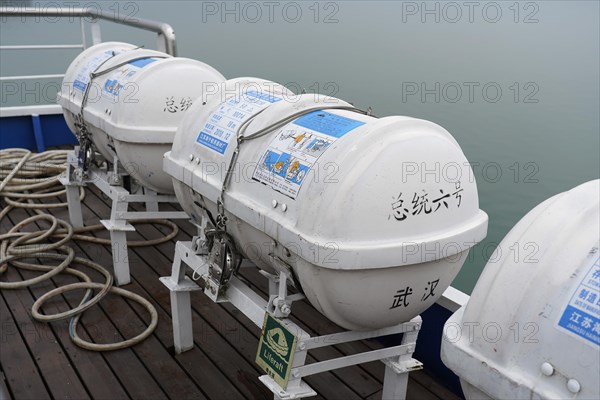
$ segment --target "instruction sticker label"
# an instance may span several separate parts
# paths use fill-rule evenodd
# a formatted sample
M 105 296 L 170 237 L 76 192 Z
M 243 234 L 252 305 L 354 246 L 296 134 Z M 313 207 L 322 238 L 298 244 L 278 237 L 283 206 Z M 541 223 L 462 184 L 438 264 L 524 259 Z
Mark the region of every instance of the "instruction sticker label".
M 96 71 L 100 65 L 101 65 L 108 59 L 127 50 L 123 48 L 120 48 L 113 51 L 107 51 L 103 53 L 96 56 L 81 69 L 77 73 L 74 80 L 73 85 L 75 89 L 85 92 L 86 88 L 90 81 L 90 74 Z
M 225 102 L 211 115 L 198 135 L 196 141 L 199 144 L 222 155 L 223 155 L 232 139 L 236 137 L 239 126 L 245 121 L 260 111 L 272 104 L 280 101 L 283 99 L 269 93 L 253 90 L 247 92 L 241 96 L 235 96 Z
M 558 324 L 562 328 L 590 342 L 600 346 L 600 257 L 597 257 L 580 282 L 563 312 Z
M 306 177 L 321 155 L 338 139 L 354 129 L 363 125 L 365 122 L 355 120 L 323 111 L 315 111 L 301 117 L 282 128 L 271 142 L 261 158 L 252 178 L 267 185 L 295 200 Z
M 278 320 L 266 312 L 256 358 L 257 365 L 261 368 L 276 382 L 285 390 L 287 386 L 295 352 L 297 338 Z
M 159 60 L 158 58 L 151 58 L 149 57 L 132 61 L 118 68 L 109 75 L 103 86 L 102 93 L 113 99 L 117 98 L 120 92 L 128 83 L 132 81 L 132 77 L 141 69 L 150 64 Z
M 332 137 L 339 138 L 354 129 L 364 124 L 365 123 L 323 111 L 315 111 L 299 118 L 293 122 L 294 124 Z

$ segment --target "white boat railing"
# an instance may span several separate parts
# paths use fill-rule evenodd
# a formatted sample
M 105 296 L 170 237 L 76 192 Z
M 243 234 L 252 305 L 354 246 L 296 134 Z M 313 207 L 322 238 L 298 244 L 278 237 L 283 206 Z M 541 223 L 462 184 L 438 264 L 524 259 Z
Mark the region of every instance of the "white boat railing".
M 99 21 L 103 20 L 144 30 L 155 32 L 157 35 L 157 49 L 173 56 L 177 56 L 176 39 L 173 28 L 167 23 L 140 18 L 125 18 L 103 12 L 93 8 L 42 8 L 44 9 L 29 7 L 0 7 L 0 16 L 4 19 L 8 17 L 60 17 L 79 18 L 80 22 L 81 43 L 69 44 L 37 45 L 14 45 L 0 46 L 0 50 L 57 49 L 85 49 L 87 46 L 86 42 L 85 25 L 86 19 L 90 24 L 90 28 L 92 39 L 92 44 L 96 44 L 101 43 L 101 30 Z
M 56 44 L 10 45 L 0 45 L 0 54 L 9 51 L 35 50 L 79 49 L 83 51 L 88 47 L 86 35 L 86 22 L 90 27 L 92 46 L 102 42 L 100 21 L 109 21 L 115 23 L 153 32 L 157 34 L 157 50 L 176 56 L 177 52 L 175 32 L 172 27 L 167 23 L 140 18 L 128 18 L 103 12 L 93 8 L 55 8 L 49 7 L 39 8 L 15 6 L 11 7 L 0 7 L 0 16 L 3 21 L 10 17 L 19 17 L 24 18 L 28 17 L 37 18 L 43 17 L 49 19 L 63 17 L 71 19 L 79 18 L 80 27 L 80 43 Z M 35 75 L 0 76 L 0 81 L 62 79 L 65 74 L 37 74 Z M 0 107 L 0 115 L 7 116 L 29 115 L 36 112 L 40 106 L 19 106 L 17 107 Z

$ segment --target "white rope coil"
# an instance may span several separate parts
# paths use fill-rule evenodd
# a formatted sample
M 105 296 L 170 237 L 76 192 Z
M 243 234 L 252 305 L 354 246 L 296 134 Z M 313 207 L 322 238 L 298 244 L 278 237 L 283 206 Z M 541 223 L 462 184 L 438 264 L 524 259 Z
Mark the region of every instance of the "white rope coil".
M 32 307 L 32 317 L 40 321 L 49 322 L 71 318 L 69 330 L 70 336 L 74 343 L 83 348 L 95 351 L 109 351 L 129 347 L 142 341 L 152 334 L 157 325 L 158 317 L 156 310 L 150 302 L 137 294 L 113 286 L 113 276 L 104 268 L 95 262 L 75 256 L 75 251 L 66 244 L 72 240 L 80 240 L 103 245 L 111 245 L 110 240 L 99 238 L 86 234 L 104 229 L 103 225 L 99 224 L 75 230 L 69 223 L 41 210 L 45 209 L 67 207 L 67 202 L 48 203 L 35 201 L 52 199 L 64 194 L 67 190 L 60 184 L 59 179 L 66 170 L 67 151 L 58 150 L 39 153 L 32 153 L 25 149 L 0 149 L 0 198 L 7 204 L 0 212 L 0 221 L 14 208 L 32 209 L 36 214 L 18 223 L 7 232 L 0 234 L 0 276 L 7 271 L 9 265 L 17 268 L 44 273 L 33 278 L 17 282 L 0 281 L 0 290 L 20 289 L 37 284 L 61 273 L 65 273 L 78 277 L 81 281 L 56 288 L 46 293 L 36 300 Z M 148 311 L 151 320 L 147 328 L 137 336 L 117 343 L 99 344 L 83 340 L 77 333 L 77 326 L 82 313 L 99 302 L 110 292 L 141 304 Z M 41 313 L 42 305 L 49 299 L 64 293 L 81 289 L 86 290 L 83 298 L 77 307 L 61 313 L 50 315 Z M 138 224 L 152 223 L 167 226 L 172 230 L 168 235 L 155 239 L 127 242 L 129 247 L 152 246 L 169 241 L 178 234 L 178 227 L 174 223 L 164 220 L 139 220 Z M 105 279 L 104 283 L 94 283 L 86 273 L 70 267 L 74 264 L 86 266 L 99 272 Z M 23 228 L 35 224 L 49 224 L 48 228 L 24 233 Z M 39 260 L 60 260 L 58 266 L 41 264 Z M 37 263 L 18 261 L 23 259 L 37 259 Z M 80 198 L 84 199 L 85 191 L 81 187 Z

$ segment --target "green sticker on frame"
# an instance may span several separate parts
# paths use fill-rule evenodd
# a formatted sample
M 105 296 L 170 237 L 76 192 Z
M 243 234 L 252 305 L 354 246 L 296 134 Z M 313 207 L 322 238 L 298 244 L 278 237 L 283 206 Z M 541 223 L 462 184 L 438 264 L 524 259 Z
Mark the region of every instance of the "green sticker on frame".
M 256 363 L 260 367 L 276 382 L 285 390 L 287 386 L 295 352 L 297 341 L 297 337 L 293 334 L 278 320 L 266 312 L 256 358 Z

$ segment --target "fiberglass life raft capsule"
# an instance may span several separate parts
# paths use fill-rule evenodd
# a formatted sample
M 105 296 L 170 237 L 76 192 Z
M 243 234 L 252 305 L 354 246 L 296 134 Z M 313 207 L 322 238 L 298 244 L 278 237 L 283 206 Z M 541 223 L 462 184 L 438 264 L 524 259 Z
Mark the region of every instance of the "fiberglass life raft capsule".
M 433 304 L 450 284 L 463 264 L 470 248 L 486 236 L 488 217 L 479 207 L 477 190 L 469 164 L 457 143 L 447 131 L 431 122 L 405 117 L 377 118 L 349 110 L 350 104 L 337 99 L 311 94 L 295 96 L 276 83 L 250 78 L 229 80 L 218 92 L 207 97 L 206 103 L 196 102 L 183 119 L 170 152 L 165 154 L 164 169 L 173 178 L 176 195 L 185 211 L 196 221 L 206 214 L 213 223 L 226 220 L 226 230 L 239 252 L 267 272 L 286 271 L 316 309 L 341 326 L 353 330 L 376 329 L 407 321 Z M 450 180 L 414 169 L 433 168 L 452 164 L 455 178 Z M 241 126 L 245 139 L 238 144 L 237 136 Z M 224 192 L 222 188 L 226 174 L 230 177 Z M 273 124 L 276 128 L 255 134 Z M 239 154 L 231 167 L 234 152 Z
M 505 237 L 482 273 L 467 304 L 454 313 L 445 324 L 441 352 L 442 361 L 460 377 L 466 399 L 600 399 L 600 252 L 600 179 L 583 184 L 545 200 L 519 221 Z
M 58 95 L 58 102 L 62 107 L 69 128 L 76 134 L 80 131 L 76 125 L 77 116 L 82 113 L 85 127 L 94 146 L 110 164 L 116 156 L 130 175 L 144 186 L 160 193 L 173 193 L 171 180 L 162 170 L 162 158 L 164 153 L 170 149 L 175 132 L 183 114 L 208 86 L 220 84 L 225 79 L 218 71 L 206 64 L 195 60 L 171 56 L 165 53 L 144 49 L 127 43 L 107 42 L 93 46 L 82 52 L 70 65 L 65 75 L 61 91 Z

